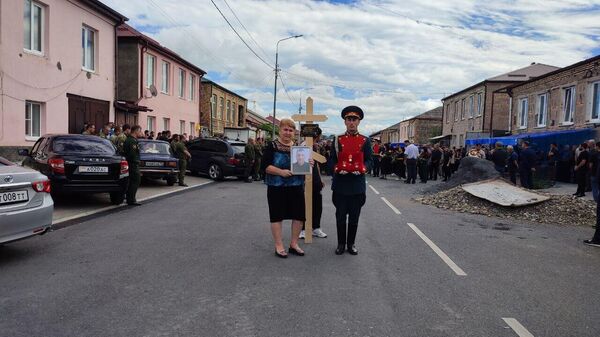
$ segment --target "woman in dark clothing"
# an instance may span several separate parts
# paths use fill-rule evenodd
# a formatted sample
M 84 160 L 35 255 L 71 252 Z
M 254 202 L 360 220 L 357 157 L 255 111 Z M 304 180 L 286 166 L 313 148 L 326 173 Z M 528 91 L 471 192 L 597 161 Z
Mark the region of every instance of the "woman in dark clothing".
M 387 175 L 392 173 L 392 151 L 388 144 L 386 144 L 385 149 L 385 151 L 381 159 L 381 170 L 380 175 L 381 173 L 380 179 L 387 179 Z
M 430 156 L 429 151 L 427 147 L 424 147 L 419 156 L 417 164 L 418 166 L 418 171 L 421 183 L 426 183 L 427 181 L 429 172 L 428 167 L 428 163 Z
M 400 146 L 395 154 L 394 164 L 395 170 L 394 174 L 395 173 L 398 177 L 399 178 L 406 178 L 406 171 L 405 158 L 403 149 Z

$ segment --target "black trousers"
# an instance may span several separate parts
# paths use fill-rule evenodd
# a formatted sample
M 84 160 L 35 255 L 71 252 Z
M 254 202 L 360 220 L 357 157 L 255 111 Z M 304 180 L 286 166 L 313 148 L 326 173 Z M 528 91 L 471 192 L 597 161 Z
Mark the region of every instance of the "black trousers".
M 510 180 L 515 186 L 516 184 L 516 173 L 517 173 L 516 169 L 510 169 L 509 167 L 508 171 Z
M 432 180 L 437 180 L 438 175 L 439 171 L 439 162 L 434 162 L 432 161 L 429 167 L 429 179 Z
M 532 173 L 531 169 L 520 169 L 519 171 L 521 186 L 528 189 L 533 189 L 533 186 Z
M 350 246 L 354 245 L 357 233 L 357 230 L 361 209 L 366 200 L 366 195 L 365 193 L 354 195 L 341 195 L 334 191 L 332 198 L 333 203 L 336 208 L 336 223 L 337 229 L 338 245 L 346 245 Z
M 443 176 L 444 180 L 446 180 L 450 179 L 452 172 L 452 166 L 449 164 L 443 166 Z
M 407 164 L 407 182 L 414 182 L 416 181 L 417 173 L 417 159 L 407 159 L 406 166 Z
M 596 243 L 600 243 L 600 200 L 598 203 L 597 201 L 596 218 L 596 227 L 594 235 L 592 239 L 592 241 Z
M 576 171 L 575 172 L 576 179 L 578 186 L 576 194 L 581 194 L 581 195 L 585 194 L 586 188 L 587 171 L 582 168 L 581 168 Z
M 372 173 L 374 177 L 378 177 L 380 173 L 380 158 L 376 156 L 374 156 L 373 159 L 373 169 Z
M 321 227 L 320 225 L 321 221 L 322 211 L 322 195 L 320 191 L 318 192 L 314 192 L 313 190 L 312 213 L 312 226 L 313 230 Z M 304 224 L 302 230 L 306 230 Z

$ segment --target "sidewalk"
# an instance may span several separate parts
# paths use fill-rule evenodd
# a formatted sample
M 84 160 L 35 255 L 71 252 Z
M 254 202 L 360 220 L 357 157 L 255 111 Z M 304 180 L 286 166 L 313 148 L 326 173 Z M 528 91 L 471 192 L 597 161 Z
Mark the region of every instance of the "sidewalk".
M 568 183 L 560 182 L 556 182 L 554 186 L 545 189 L 535 190 L 534 191 L 538 191 L 551 194 L 558 195 L 571 195 L 575 193 L 577 189 L 577 184 Z M 582 198 L 584 199 L 593 201 L 592 191 L 585 193 L 585 197 Z
M 112 205 L 108 193 L 85 195 L 66 195 L 58 197 L 54 200 L 55 204 L 53 218 L 53 225 L 63 224 L 69 221 L 128 206 L 126 204 L 118 205 Z M 185 181 L 188 187 L 181 187 L 177 185 L 171 186 L 167 186 L 165 181 L 159 180 L 155 180 L 143 181 L 137 193 L 137 197 L 138 201 L 143 202 L 156 198 L 209 184 L 213 181 L 206 178 L 187 175 Z

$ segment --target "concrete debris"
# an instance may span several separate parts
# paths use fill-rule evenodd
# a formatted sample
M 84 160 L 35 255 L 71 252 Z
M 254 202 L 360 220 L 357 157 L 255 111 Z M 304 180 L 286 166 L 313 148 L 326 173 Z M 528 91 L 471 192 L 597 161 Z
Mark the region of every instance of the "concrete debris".
M 500 174 L 496 171 L 493 163 L 487 160 L 474 157 L 466 157 L 461 159 L 458 170 L 454 173 L 448 181 L 441 184 L 437 184 L 426 189 L 424 193 L 434 193 L 461 185 L 490 179 L 499 178 Z
M 517 207 L 539 203 L 550 199 L 550 197 L 536 193 L 532 191 L 518 187 L 501 179 L 494 179 L 463 185 L 461 186 L 463 190 L 475 196 L 505 207 Z
M 541 203 L 515 208 L 499 206 L 489 201 L 478 198 L 466 192 L 460 187 L 456 187 L 434 194 L 430 194 L 414 199 L 424 204 L 430 205 L 440 208 L 465 213 L 478 214 L 493 217 L 512 219 L 519 221 L 564 225 L 589 226 L 595 226 L 596 205 L 594 201 L 578 198 L 568 195 L 549 195 L 545 193 L 539 193 L 551 197 L 548 201 Z

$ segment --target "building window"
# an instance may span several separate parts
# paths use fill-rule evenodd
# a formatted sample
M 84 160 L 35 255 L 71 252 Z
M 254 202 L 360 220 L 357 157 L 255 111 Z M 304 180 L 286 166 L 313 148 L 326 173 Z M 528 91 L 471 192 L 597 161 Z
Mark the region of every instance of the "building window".
M 189 82 L 189 98 L 192 102 L 195 98 L 195 75 L 191 74 L 190 73 Z
M 229 100 L 227 100 L 227 110 L 226 121 L 229 122 L 232 120 L 231 115 L 231 101 Z
M 25 121 L 25 135 L 28 137 L 40 137 L 41 123 L 41 104 L 33 102 L 26 102 Z
M 470 96 L 469 99 L 469 118 L 473 118 L 474 116 L 474 96 Z
M 519 128 L 522 129 L 526 129 L 527 127 L 528 106 L 528 100 L 527 98 L 523 98 L 519 100 L 519 111 L 518 120 Z
M 221 96 L 219 102 L 218 119 L 223 119 L 224 117 L 224 98 L 222 97 Z
M 146 128 L 149 132 L 153 132 L 155 129 L 155 120 L 156 118 L 152 116 L 148 116 L 147 119 L 147 128 Z
M 455 101 L 454 104 L 454 121 L 458 121 L 458 101 Z
M 600 81 L 598 82 L 592 83 L 591 88 L 591 92 L 592 90 L 590 97 L 591 97 L 590 104 L 591 102 L 590 116 L 590 120 L 592 121 L 596 121 L 600 119 Z
M 546 126 L 547 116 L 547 104 L 548 94 L 540 94 L 542 95 L 538 95 L 538 105 L 536 111 L 537 112 L 536 117 L 537 123 L 537 127 L 544 127 Z
M 445 111 L 446 117 L 446 123 L 449 123 L 450 119 L 450 105 L 448 105 L 450 104 L 446 105 Z
M 164 93 L 169 93 L 170 73 L 170 64 L 167 62 L 163 61 L 162 64 L 162 74 L 161 91 Z
M 215 94 L 212 95 L 211 104 L 211 117 L 214 118 L 217 113 L 217 95 Z
M 180 121 L 180 131 L 179 131 L 181 135 L 185 133 L 185 121 L 181 120 Z
M 150 86 L 155 85 L 156 73 L 156 57 L 152 55 L 148 54 L 146 54 L 146 87 L 150 89 Z
M 168 118 L 163 118 L 163 131 L 167 131 L 170 130 L 170 119 Z
M 477 116 L 481 116 L 482 114 L 483 108 L 483 104 L 482 93 L 478 93 L 477 96 Z
M 82 66 L 84 70 L 95 71 L 95 51 L 96 31 L 89 27 L 83 25 L 82 30 L 82 49 L 83 53 L 82 58 Z
M 184 98 L 185 96 L 185 72 L 183 69 L 179 69 L 179 96 L 180 98 Z
M 195 122 L 190 122 L 190 135 L 194 135 L 196 134 L 195 131 Z
M 466 103 L 466 99 L 462 99 L 461 102 L 461 110 L 460 114 L 461 116 L 461 120 L 464 120 L 465 118 Z
M 459 142 L 458 146 L 460 147 L 464 146 L 464 135 L 460 134 L 462 135 L 459 135 Z
M 575 86 L 564 89 L 563 116 L 564 116 L 563 121 L 564 124 L 568 124 L 573 123 L 573 117 L 575 109 Z
M 44 8 L 36 2 L 29 0 L 25 0 L 24 5 L 24 49 L 36 53 L 43 54 L 43 37 L 44 33 L 43 29 L 44 25 Z

